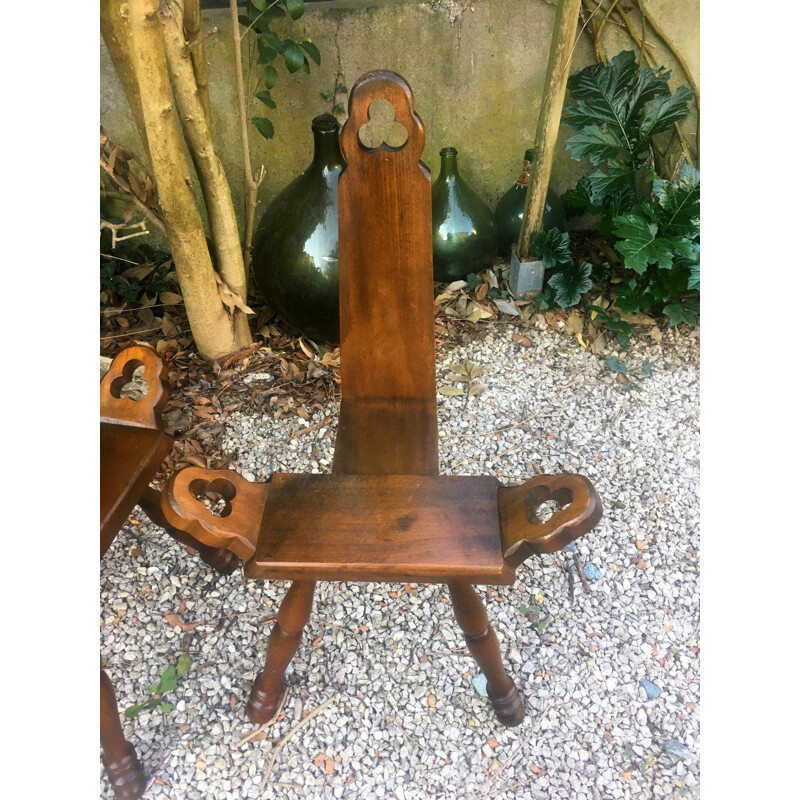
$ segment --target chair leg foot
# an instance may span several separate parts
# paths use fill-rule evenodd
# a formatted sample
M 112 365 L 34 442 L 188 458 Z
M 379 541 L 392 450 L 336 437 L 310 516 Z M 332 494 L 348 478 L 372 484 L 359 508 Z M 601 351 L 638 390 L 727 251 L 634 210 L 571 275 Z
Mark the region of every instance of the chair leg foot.
M 279 705 L 284 684 L 284 672 L 299 646 L 303 629 L 308 621 L 311 612 L 315 585 L 315 581 L 294 581 L 290 587 L 280 606 L 277 620 L 270 634 L 265 668 L 256 677 L 247 705 L 246 712 L 249 719 L 256 724 L 264 724 L 273 717 Z
M 121 760 L 112 762 L 103 756 L 102 761 L 117 800 L 138 800 L 144 793 L 147 783 L 142 766 L 139 760 L 134 747 L 130 742 L 125 742 L 125 753 Z
M 456 620 L 465 636 L 467 647 L 487 679 L 487 692 L 498 720 L 505 726 L 518 726 L 525 717 L 525 705 L 516 687 L 504 668 L 496 635 L 488 620 L 484 605 L 472 586 L 465 582 L 448 583 Z
M 508 727 L 514 727 L 520 725 L 524 719 L 525 715 L 525 704 L 515 685 L 512 683 L 510 691 L 500 697 L 495 697 L 490 694 L 489 698 L 499 722 Z
M 100 730 L 101 746 L 103 750 L 102 760 L 117 800 L 138 800 L 145 791 L 146 781 L 141 763 L 132 744 L 125 739 L 120 720 L 113 685 L 106 673 L 101 668 L 100 677 Z

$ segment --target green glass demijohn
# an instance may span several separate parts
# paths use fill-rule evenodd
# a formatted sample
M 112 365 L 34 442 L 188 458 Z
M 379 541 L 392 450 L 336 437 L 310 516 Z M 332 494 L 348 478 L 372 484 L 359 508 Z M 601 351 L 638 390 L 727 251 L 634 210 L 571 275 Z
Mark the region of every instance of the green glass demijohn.
M 339 175 L 345 164 L 339 141 L 339 122 L 332 114 L 323 114 L 313 119 L 311 127 L 314 138 L 314 156 L 310 166 L 279 193 L 268 206 L 255 232 L 252 265 L 255 280 L 267 303 L 289 324 L 314 341 L 337 343 L 339 338 L 338 185 Z
M 503 256 L 508 256 L 512 246 L 515 246 L 520 232 L 533 154 L 533 148 L 525 151 L 522 174 L 501 198 L 495 210 L 495 221 L 497 228 L 498 245 Z M 564 232 L 566 223 L 563 204 L 559 195 L 548 186 L 542 224 L 542 229 L 546 230 L 555 227 Z
M 465 278 L 468 274 L 478 272 L 488 266 L 496 250 L 495 224 L 490 208 L 465 182 L 458 172 L 456 147 L 445 147 L 440 151 L 441 161 L 441 171 L 432 188 L 433 257 L 434 277 L 435 281 L 448 282 Z

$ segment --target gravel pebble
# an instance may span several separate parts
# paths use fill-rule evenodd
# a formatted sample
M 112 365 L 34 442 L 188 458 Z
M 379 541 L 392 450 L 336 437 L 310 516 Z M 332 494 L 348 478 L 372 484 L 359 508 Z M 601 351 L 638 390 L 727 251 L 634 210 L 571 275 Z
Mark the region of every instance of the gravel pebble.
M 527 719 L 514 730 L 502 727 L 476 689 L 477 666 L 467 652 L 442 585 L 319 582 L 311 619 L 293 664 L 285 714 L 267 733 L 270 738 L 285 736 L 301 717 L 333 695 L 335 701 L 290 738 L 277 757 L 265 793 L 258 791 L 273 745 L 262 739 L 237 747 L 238 739 L 256 729 L 243 714 L 249 689 L 263 662 L 267 638 L 287 581 L 245 581 L 241 571 L 221 577 L 135 511 L 101 562 L 101 648 L 122 709 L 147 699 L 147 690 L 182 651 L 192 655 L 192 669 L 164 699 L 175 706 L 167 716 L 149 710 L 122 724 L 148 774 L 147 798 L 407 798 L 605 799 L 699 797 L 699 339 L 686 331 L 667 330 L 660 345 L 634 339 L 629 350 L 616 353 L 631 373 L 647 358 L 654 371 L 627 392 L 606 366 L 571 339 L 543 326 L 527 348 L 511 342 L 511 328 L 497 325 L 483 339 L 437 352 L 438 386 L 444 385 L 452 363 L 470 361 L 485 368 L 483 393 L 469 399 L 439 396 L 440 466 L 442 474 L 491 475 L 510 485 L 539 473 L 580 472 L 594 482 L 605 510 L 597 529 L 577 541 L 574 554 L 603 573 L 585 592 L 570 555 L 559 552 L 526 562 L 511 587 L 480 587 L 509 671 L 527 702 Z M 298 418 L 269 421 L 237 410 L 225 422 L 223 446 L 232 456 L 230 467 L 261 481 L 274 472 L 330 471 L 339 402 L 331 400 L 307 422 L 312 427 L 331 415 L 332 424 L 286 442 Z M 644 674 L 662 690 L 659 698 L 644 700 L 639 683 Z M 114 795 L 100 766 L 100 797 L 111 800 Z M 189 631 L 168 623 L 165 614 L 179 614 Z

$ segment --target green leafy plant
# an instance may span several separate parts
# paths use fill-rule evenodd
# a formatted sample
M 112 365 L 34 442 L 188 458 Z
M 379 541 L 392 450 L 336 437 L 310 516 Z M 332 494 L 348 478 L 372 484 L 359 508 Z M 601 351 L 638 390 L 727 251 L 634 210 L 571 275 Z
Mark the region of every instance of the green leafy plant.
M 150 698 L 142 703 L 129 706 L 125 711 L 125 717 L 131 719 L 135 718 L 144 710 L 149 710 L 158 707 L 163 714 L 170 713 L 173 709 L 173 704 L 164 700 L 163 696 L 176 688 L 179 679 L 183 677 L 189 672 L 191 665 L 191 657 L 186 653 L 181 653 L 178 658 L 176 665 L 167 667 L 160 677 L 159 682 L 148 687 Z
M 547 288 L 537 297 L 540 307 L 546 308 L 555 305 L 565 308 L 576 305 L 583 294 L 591 288 L 592 282 L 591 276 L 592 268 L 590 264 L 584 262 L 577 264 L 573 261 L 570 245 L 569 233 L 563 233 L 556 228 L 545 230 L 538 230 L 531 235 L 531 243 L 532 251 L 537 254 L 542 261 L 546 270 L 553 270 L 553 274 L 549 277 Z
M 653 136 L 667 131 L 689 114 L 688 103 L 694 93 L 684 86 L 671 93 L 668 87 L 669 71 L 662 68 L 638 69 L 634 52 L 625 51 L 613 58 L 607 67 L 597 63 L 569 78 L 570 100 L 561 119 L 577 132 L 566 143 L 574 159 L 588 158 L 593 165 L 605 167 L 584 178 L 563 196 L 570 212 L 600 214 L 598 230 L 611 240 L 619 256 L 621 274 L 617 276 L 615 307 L 624 313 L 649 310 L 659 305 L 674 326 L 681 322 L 694 323 L 699 313 L 699 239 L 700 173 L 687 163 L 672 180 L 655 175 L 650 142 Z
M 245 14 L 239 16 L 240 25 L 255 36 L 258 55 L 257 64 L 262 67 L 263 89 L 255 94 L 256 98 L 269 109 L 276 109 L 276 104 L 270 92 L 277 83 L 279 75 L 276 63 L 283 63 L 288 73 L 293 74 L 301 70 L 310 73 L 310 61 L 320 66 L 320 51 L 307 35 L 303 26 L 299 26 L 301 39 L 296 40 L 280 32 L 283 27 L 279 23 L 298 20 L 306 10 L 304 0 L 249 0 Z M 264 138 L 269 139 L 274 136 L 274 125 L 268 117 L 258 116 L 250 120 Z M 278 26 L 274 31 L 272 25 Z

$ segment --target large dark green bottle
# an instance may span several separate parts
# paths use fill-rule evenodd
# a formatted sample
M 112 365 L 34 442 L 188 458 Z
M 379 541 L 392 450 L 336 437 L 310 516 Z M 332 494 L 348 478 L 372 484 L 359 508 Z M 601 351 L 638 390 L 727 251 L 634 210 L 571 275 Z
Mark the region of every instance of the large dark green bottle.
M 495 253 L 496 243 L 494 219 L 490 209 L 473 190 L 469 188 L 459 174 L 457 166 L 457 150 L 453 147 L 445 147 L 440 151 L 441 161 L 441 172 L 432 186 L 433 253 L 434 276 L 435 281 L 449 282 L 465 278 L 467 274 L 477 272 L 487 267 Z
M 522 174 L 501 198 L 495 210 L 495 221 L 497 228 L 498 245 L 503 256 L 508 256 L 512 246 L 515 246 L 519 236 L 527 191 L 527 187 L 533 155 L 533 149 L 525 150 Z M 546 230 L 556 226 L 561 232 L 565 230 L 565 217 L 563 205 L 560 196 L 548 187 L 542 224 L 542 228 Z
M 253 273 L 257 284 L 269 305 L 288 323 L 313 340 L 336 343 L 339 336 L 338 192 L 339 175 L 345 163 L 339 144 L 339 122 L 330 113 L 315 117 L 311 126 L 314 138 L 314 156 L 310 166 L 279 193 L 268 206 L 254 234 Z

